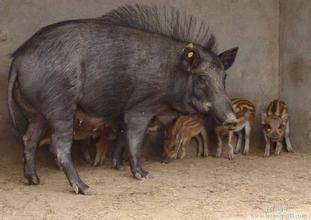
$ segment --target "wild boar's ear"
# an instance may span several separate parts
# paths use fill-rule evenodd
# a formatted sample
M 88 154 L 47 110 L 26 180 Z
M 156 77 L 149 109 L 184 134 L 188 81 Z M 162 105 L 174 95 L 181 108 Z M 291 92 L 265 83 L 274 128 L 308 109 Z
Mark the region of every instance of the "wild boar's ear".
M 200 62 L 200 55 L 198 50 L 194 48 L 192 43 L 189 43 L 183 50 L 182 58 L 182 62 L 185 67 L 186 67 L 187 71 L 191 71 L 192 70 L 198 66 Z
M 225 71 L 226 70 L 230 68 L 234 62 L 236 57 L 236 55 L 238 51 L 238 47 L 234 47 L 234 48 L 227 50 L 218 55 L 219 59 L 220 59 L 224 66 Z

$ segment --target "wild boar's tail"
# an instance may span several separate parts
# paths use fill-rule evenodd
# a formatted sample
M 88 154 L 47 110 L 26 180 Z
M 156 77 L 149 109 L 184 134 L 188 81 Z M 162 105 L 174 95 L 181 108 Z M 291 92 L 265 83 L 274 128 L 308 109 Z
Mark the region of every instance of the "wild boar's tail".
M 8 104 L 9 114 L 12 121 L 15 129 L 17 128 L 15 117 L 12 104 L 13 104 L 13 91 L 17 77 L 17 73 L 12 63 L 11 67 L 10 68 L 9 76 L 8 87 Z

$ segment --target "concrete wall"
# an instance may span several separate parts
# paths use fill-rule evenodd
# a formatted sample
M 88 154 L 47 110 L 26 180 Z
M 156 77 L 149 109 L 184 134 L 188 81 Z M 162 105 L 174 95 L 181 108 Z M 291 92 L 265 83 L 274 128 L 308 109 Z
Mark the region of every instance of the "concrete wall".
M 282 0 L 280 3 L 280 49 L 280 65 L 282 98 L 286 101 L 290 109 L 292 133 L 291 136 L 296 148 L 310 152 L 311 148 L 309 145 L 311 142 L 311 74 L 311 1 L 307 0 Z
M 263 104 L 276 97 L 278 85 L 278 61 L 279 56 L 278 45 L 279 2 L 275 0 L 194 0 L 146 0 L 142 3 L 155 3 L 172 5 L 185 10 L 193 14 L 205 17 L 209 21 L 211 29 L 217 37 L 220 51 L 236 46 L 240 47 L 236 62 L 229 72 L 230 76 L 227 83 L 229 93 L 233 96 L 244 97 L 254 102 L 258 108 L 258 116 Z M 91 0 L 85 1 L 77 0 L 0 0 L 0 29 L 4 34 L 0 39 L 4 39 L 0 43 L 0 83 L 1 87 L 0 94 L 0 141 L 4 144 L 0 144 L 0 155 L 7 153 L 6 159 L 12 157 L 21 152 L 21 148 L 14 139 L 13 132 L 9 125 L 6 107 L 6 87 L 9 62 L 8 54 L 16 48 L 42 26 L 67 19 L 94 17 L 101 15 L 107 11 L 124 3 L 133 2 L 126 0 Z M 262 135 L 258 130 L 259 116 L 256 120 L 256 130 L 254 134 L 256 142 L 253 147 L 262 147 Z

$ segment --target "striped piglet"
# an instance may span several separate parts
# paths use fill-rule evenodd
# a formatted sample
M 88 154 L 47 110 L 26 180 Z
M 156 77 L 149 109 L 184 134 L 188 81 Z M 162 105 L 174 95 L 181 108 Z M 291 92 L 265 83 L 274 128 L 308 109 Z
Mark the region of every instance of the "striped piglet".
M 264 156 L 267 157 L 270 155 L 271 144 L 276 144 L 275 155 L 279 155 L 283 147 L 283 142 L 285 138 L 286 147 L 287 151 L 292 152 L 294 151 L 289 138 L 290 129 L 289 126 L 289 117 L 288 110 L 286 105 L 283 101 L 279 100 L 273 100 L 268 106 L 265 112 L 262 113 L 262 119 L 263 131 L 266 143 L 265 151 Z
M 168 162 L 173 159 L 181 159 L 185 157 L 186 153 L 185 149 L 190 143 L 193 137 L 197 144 L 197 156 L 201 156 L 206 157 L 208 156 L 208 148 L 207 143 L 208 145 L 207 132 L 205 126 L 204 119 L 198 116 L 179 116 L 174 122 L 166 131 L 164 143 L 163 156 L 163 162 L 167 163 Z
M 253 121 L 255 114 L 255 106 L 249 101 L 244 99 L 236 98 L 231 99 L 232 105 L 238 121 L 235 126 L 230 125 L 225 125 L 219 126 L 215 129 L 218 141 L 218 146 L 217 150 L 216 157 L 220 157 L 222 154 L 222 137 L 228 134 L 229 158 L 231 161 L 234 157 L 234 152 L 236 153 L 240 152 L 242 144 L 243 129 L 245 133 L 245 144 L 243 153 L 248 155 L 249 150 L 250 138 L 250 134 L 252 127 Z M 238 138 L 235 151 L 232 144 L 232 139 L 235 132 L 238 136 Z

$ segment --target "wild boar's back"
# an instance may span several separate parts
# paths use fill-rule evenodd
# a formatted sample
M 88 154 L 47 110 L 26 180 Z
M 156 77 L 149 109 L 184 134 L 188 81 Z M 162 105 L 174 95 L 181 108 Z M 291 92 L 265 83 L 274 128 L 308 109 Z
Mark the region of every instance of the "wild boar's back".
M 164 98 L 170 92 L 169 88 L 174 70 L 186 41 L 198 43 L 210 51 L 215 50 L 215 39 L 208 31 L 208 27 L 192 17 L 183 17 L 178 10 L 166 8 L 158 8 L 137 5 L 122 7 L 98 18 L 66 21 L 45 27 L 40 30 L 13 53 L 15 67 L 17 71 L 22 93 L 35 105 L 43 109 L 51 108 L 49 99 L 60 96 L 67 98 L 66 102 L 72 99 L 85 111 L 103 117 L 118 115 L 143 101 L 148 100 L 152 103 Z M 171 16 L 171 22 L 161 21 L 161 11 Z M 140 14 L 142 9 L 154 17 L 149 19 Z M 190 32 L 186 27 L 193 26 Z M 199 33 L 194 38 L 193 33 Z M 179 24 L 181 28 L 174 28 Z

